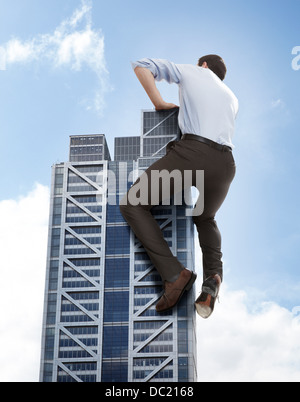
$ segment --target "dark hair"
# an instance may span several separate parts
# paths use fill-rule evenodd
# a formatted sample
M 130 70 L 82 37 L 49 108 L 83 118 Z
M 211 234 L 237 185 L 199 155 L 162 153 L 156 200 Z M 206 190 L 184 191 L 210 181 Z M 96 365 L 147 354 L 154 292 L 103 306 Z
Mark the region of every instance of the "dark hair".
M 202 66 L 205 61 L 207 64 L 209 69 L 211 70 L 223 81 L 225 77 L 227 70 L 226 66 L 223 59 L 220 56 L 216 55 L 208 55 L 201 57 L 198 62 L 198 66 Z

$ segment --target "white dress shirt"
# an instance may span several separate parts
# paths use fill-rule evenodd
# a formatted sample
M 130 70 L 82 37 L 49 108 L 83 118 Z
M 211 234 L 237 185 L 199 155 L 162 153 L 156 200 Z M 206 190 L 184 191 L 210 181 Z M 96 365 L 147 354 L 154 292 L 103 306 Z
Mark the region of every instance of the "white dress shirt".
M 182 134 L 193 134 L 202 136 L 223 145 L 234 147 L 232 141 L 234 133 L 235 121 L 238 110 L 238 100 L 234 94 L 215 73 L 208 69 L 194 65 L 182 64 L 178 64 L 162 59 L 150 59 L 148 58 L 132 63 L 132 68 L 141 67 L 148 68 L 152 73 L 156 81 L 166 80 L 169 83 L 176 83 L 179 87 L 179 100 L 180 104 L 179 117 L 179 124 Z

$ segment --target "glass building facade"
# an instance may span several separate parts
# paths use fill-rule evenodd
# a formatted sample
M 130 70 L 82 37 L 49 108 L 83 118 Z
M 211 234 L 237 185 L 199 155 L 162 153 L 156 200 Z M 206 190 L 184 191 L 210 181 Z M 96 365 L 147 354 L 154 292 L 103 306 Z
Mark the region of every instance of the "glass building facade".
M 40 378 L 41 382 L 185 382 L 196 381 L 196 353 L 194 299 L 193 291 L 185 295 L 177 307 L 162 314 L 156 313 L 155 306 L 162 293 L 161 279 L 144 250 L 127 225 L 119 211 L 119 201 L 144 169 L 164 154 L 167 143 L 179 136 L 176 111 L 157 112 L 153 111 L 142 111 L 142 133 L 140 137 L 123 137 L 115 139 L 115 161 L 111 160 L 104 135 L 70 136 L 70 161 L 53 166 L 44 311 Z M 175 254 L 187 268 L 194 269 L 194 233 L 191 218 L 185 216 L 186 206 L 156 206 L 152 211 L 159 223 L 166 239 Z

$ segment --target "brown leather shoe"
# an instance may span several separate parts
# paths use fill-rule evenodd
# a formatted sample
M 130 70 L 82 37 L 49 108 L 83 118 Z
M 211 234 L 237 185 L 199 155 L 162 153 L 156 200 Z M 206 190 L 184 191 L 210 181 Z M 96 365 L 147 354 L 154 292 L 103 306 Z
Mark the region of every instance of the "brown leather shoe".
M 156 306 L 157 312 L 163 312 L 173 308 L 177 305 L 183 295 L 185 291 L 189 291 L 192 287 L 197 277 L 195 273 L 188 270 L 184 269 L 180 274 L 179 278 L 174 282 L 169 282 L 165 281 L 164 286 L 164 291 L 165 291 L 163 295 Z
M 202 288 L 202 292 L 196 301 L 195 305 L 197 312 L 202 318 L 206 319 L 210 317 L 214 310 L 215 302 L 218 297 L 219 292 L 222 281 L 220 276 L 218 274 L 208 277 L 203 284 Z

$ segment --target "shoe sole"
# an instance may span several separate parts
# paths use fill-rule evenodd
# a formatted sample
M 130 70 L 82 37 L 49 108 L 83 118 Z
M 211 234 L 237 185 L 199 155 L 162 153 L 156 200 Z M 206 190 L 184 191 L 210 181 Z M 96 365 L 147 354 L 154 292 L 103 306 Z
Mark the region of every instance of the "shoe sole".
M 185 291 L 187 291 L 187 292 L 191 290 L 197 278 L 197 274 L 193 272 L 192 273 L 191 277 L 189 281 L 183 289 L 178 299 L 174 305 L 168 307 L 168 308 L 161 310 L 157 311 L 158 313 L 162 313 L 169 310 L 173 309 L 180 301 L 183 296 Z
M 208 305 L 206 305 L 195 302 L 195 307 L 197 312 L 199 316 L 205 319 L 209 318 L 211 316 L 213 312 L 212 308 Z M 207 294 L 207 296 L 209 299 L 209 305 L 211 302 L 211 295 Z
M 200 303 L 195 302 L 195 304 L 196 310 L 199 316 L 205 319 L 209 318 L 212 314 L 214 310 L 215 309 L 210 307 L 211 302 L 211 298 L 217 299 L 219 294 L 220 288 L 220 287 L 215 290 L 215 291 L 208 287 L 203 286 L 202 289 L 202 294 L 205 294 L 209 300 L 208 301 L 209 305 L 205 305 Z M 200 295 L 198 299 L 197 300 L 202 296 Z

